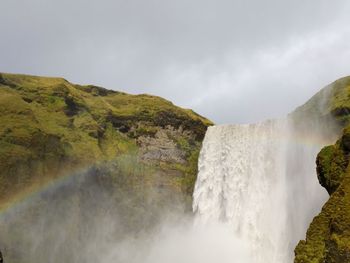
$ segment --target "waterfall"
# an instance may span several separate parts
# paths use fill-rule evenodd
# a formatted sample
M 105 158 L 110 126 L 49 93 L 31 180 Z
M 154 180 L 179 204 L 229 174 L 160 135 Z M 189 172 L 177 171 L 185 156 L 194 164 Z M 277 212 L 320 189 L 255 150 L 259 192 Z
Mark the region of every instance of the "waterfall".
M 243 244 L 249 248 L 249 257 L 248 262 L 261 263 L 271 263 L 292 262 L 293 256 L 293 250 L 299 240 L 304 238 L 308 225 L 320 209 L 327 197 L 326 192 L 319 186 L 315 170 L 315 157 L 323 145 L 327 144 L 326 139 L 319 143 L 316 134 L 319 127 L 314 126 L 301 133 L 290 118 L 282 120 L 269 120 L 258 124 L 232 125 L 222 125 L 210 127 L 206 133 L 199 159 L 199 171 L 193 196 L 193 209 L 196 214 L 195 223 L 200 225 L 220 222 Z

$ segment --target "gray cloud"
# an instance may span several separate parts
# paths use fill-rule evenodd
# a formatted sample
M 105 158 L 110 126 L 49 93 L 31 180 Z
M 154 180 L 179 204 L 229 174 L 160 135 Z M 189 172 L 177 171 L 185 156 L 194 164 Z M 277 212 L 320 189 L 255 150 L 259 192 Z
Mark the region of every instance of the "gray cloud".
M 73 0 L 3 0 L 1 4 L 0 29 L 0 71 L 41 75 L 62 76 L 76 83 L 91 83 L 132 93 L 149 93 L 162 96 L 181 106 L 192 108 L 218 123 L 252 122 L 269 117 L 282 116 L 306 100 L 322 87 L 341 76 L 349 74 L 350 48 L 349 16 L 350 4 L 345 0 L 282 1 L 278 0 L 215 0 L 170 1 L 166 0 L 101 0 L 97 1 Z

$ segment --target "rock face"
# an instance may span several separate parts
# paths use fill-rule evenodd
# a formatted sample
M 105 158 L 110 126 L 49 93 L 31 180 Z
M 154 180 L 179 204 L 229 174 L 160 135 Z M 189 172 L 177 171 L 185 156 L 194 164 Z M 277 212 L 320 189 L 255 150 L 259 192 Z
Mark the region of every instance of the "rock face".
M 159 127 L 157 132 L 153 137 L 147 136 L 140 136 L 137 141 L 137 142 L 140 147 L 140 157 L 142 161 L 149 162 L 166 162 L 184 164 L 186 163 L 186 150 L 190 150 L 190 145 L 187 143 L 190 141 L 194 142 L 195 138 L 191 134 L 190 132 L 183 132 L 182 127 L 178 130 L 174 130 L 173 126 L 168 126 L 164 128 Z M 183 146 L 181 143 L 188 144 Z
M 314 218 L 307 232 L 306 239 L 299 242 L 295 250 L 295 263 L 339 263 L 350 262 L 350 174 L 349 170 L 350 136 L 350 128 L 349 124 L 350 112 L 350 76 L 339 80 L 332 84 L 328 110 L 338 121 L 344 128 L 341 136 L 335 144 L 322 149 L 317 158 L 317 171 L 319 182 L 328 192 L 330 197 L 322 209 L 321 213 Z

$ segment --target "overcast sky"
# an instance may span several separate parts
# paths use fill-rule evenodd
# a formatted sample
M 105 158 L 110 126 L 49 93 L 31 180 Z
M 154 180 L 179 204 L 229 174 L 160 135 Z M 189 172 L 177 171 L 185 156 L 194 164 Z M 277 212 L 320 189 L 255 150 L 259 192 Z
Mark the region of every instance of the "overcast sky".
M 208 0 L 20 0 L 1 0 L 0 31 L 0 72 L 55 76 L 61 76 L 74 83 L 93 84 L 130 93 L 148 93 L 161 96 L 183 107 L 191 108 L 218 123 L 244 123 L 258 121 L 266 118 L 282 116 L 304 102 L 318 90 L 340 77 L 350 74 L 350 1 L 345 0 Z

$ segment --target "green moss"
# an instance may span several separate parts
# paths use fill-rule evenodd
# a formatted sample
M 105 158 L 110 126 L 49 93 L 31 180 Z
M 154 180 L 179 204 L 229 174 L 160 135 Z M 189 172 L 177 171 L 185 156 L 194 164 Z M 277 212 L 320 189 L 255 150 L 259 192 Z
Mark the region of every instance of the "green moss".
M 176 141 L 177 147 L 184 151 L 188 157 L 190 155 L 193 148 L 193 144 L 191 147 L 190 141 L 187 139 L 183 137 L 180 137 L 176 139 Z
M 147 136 L 154 137 L 158 130 L 158 128 L 153 126 L 150 126 L 146 124 L 142 124 L 138 126 L 136 130 L 132 133 L 132 137 L 136 137 L 135 138 L 142 136 Z
M 198 161 L 200 149 L 200 147 L 198 147 L 193 151 L 192 151 L 188 159 L 188 165 L 186 166 L 185 173 L 187 175 L 183 177 L 181 183 L 183 189 L 188 193 L 192 195 L 197 176 L 198 170 Z
M 345 125 L 349 124 L 350 102 L 350 77 L 347 77 L 340 79 L 332 83 L 332 90 L 331 97 L 329 105 L 329 111 L 340 121 Z
M 344 153 L 338 144 L 334 145 L 328 146 L 322 149 L 318 155 L 316 163 L 317 163 L 317 172 L 319 181 L 322 186 L 326 188 L 329 194 L 331 194 L 337 189 L 341 182 L 343 178 L 348 162 L 348 161 Z

